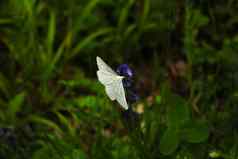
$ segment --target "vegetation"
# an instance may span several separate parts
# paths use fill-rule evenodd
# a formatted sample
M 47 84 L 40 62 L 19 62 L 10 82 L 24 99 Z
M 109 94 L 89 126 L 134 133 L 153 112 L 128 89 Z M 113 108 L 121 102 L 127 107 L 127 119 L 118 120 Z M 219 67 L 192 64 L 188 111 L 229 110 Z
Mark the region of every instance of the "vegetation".
M 223 1 L 201 0 L 117 0 L 6 0 L 0 2 L 0 138 L 0 159 L 103 159 L 107 158 L 114 159 L 204 159 L 208 158 L 231 159 L 238 159 L 238 106 L 238 29 L 238 1 L 232 0 Z M 111 101 L 106 95 L 104 88 L 96 78 L 96 56 L 99 56 L 115 69 L 122 63 L 127 63 L 133 72 L 132 86 L 126 90 L 136 92 L 134 100 L 127 96 L 130 107 L 129 111 L 124 110 L 115 102 Z

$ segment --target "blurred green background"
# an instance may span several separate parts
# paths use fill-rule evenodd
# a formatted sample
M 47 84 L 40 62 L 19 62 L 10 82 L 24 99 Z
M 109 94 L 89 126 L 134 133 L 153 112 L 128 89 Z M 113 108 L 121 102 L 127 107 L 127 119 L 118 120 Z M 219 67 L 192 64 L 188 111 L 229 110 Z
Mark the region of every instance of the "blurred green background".
M 7 159 L 114 159 L 210 159 L 214 158 L 225 159 L 234 159 L 238 158 L 238 65 L 238 1 L 234 0 L 136 0 L 2 0 L 0 4 L 0 129 L 0 159 Z M 121 63 L 127 63 L 134 72 L 133 85 L 140 99 L 131 105 L 132 111 L 124 111 L 116 102 L 112 102 L 106 95 L 103 87 L 96 78 L 96 56 L 99 56 L 115 70 Z

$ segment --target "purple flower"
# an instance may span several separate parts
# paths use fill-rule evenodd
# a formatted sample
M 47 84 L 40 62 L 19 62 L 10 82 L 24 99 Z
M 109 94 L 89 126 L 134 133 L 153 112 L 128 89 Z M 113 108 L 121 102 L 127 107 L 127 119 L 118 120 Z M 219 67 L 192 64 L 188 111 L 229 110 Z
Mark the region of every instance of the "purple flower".
M 124 76 L 130 78 L 133 76 L 133 72 L 132 71 L 127 64 L 122 64 L 120 65 L 119 65 L 117 69 L 117 73 L 122 76 Z

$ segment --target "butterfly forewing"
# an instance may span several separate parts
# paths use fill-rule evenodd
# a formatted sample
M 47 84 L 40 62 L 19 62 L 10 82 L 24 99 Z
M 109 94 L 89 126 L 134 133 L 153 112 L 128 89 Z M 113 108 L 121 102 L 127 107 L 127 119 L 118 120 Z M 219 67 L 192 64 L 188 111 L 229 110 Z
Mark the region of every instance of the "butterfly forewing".
M 100 70 L 101 70 L 111 73 L 115 75 L 117 75 L 103 60 L 99 57 L 97 55 L 96 59 L 97 61 L 97 65 L 99 69 Z
M 112 74 L 112 73 L 101 70 L 98 70 L 97 73 L 98 78 L 100 82 L 104 85 L 108 85 L 112 83 L 116 80 L 117 76 L 117 75 Z
M 117 75 L 100 57 L 97 57 L 96 59 L 99 70 L 97 71 L 97 75 L 99 80 L 105 87 L 106 92 L 110 99 L 113 100 L 117 100 L 118 102 L 123 108 L 128 109 L 128 105 L 126 100 L 125 93 L 122 81 L 123 78 L 122 77 Z

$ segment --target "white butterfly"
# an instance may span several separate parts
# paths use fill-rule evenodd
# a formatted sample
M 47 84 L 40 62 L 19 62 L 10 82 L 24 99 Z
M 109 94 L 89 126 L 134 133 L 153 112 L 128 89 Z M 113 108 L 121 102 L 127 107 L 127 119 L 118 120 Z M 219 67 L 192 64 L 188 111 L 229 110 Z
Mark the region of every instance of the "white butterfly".
M 122 81 L 124 77 L 125 76 L 120 76 L 109 67 L 101 58 L 97 56 L 96 58 L 97 64 L 99 70 L 97 72 L 98 79 L 105 87 L 106 92 L 107 94 L 111 100 L 117 100 L 120 105 L 125 109 L 127 110 L 128 109 L 128 105 L 126 100 L 125 93 Z

